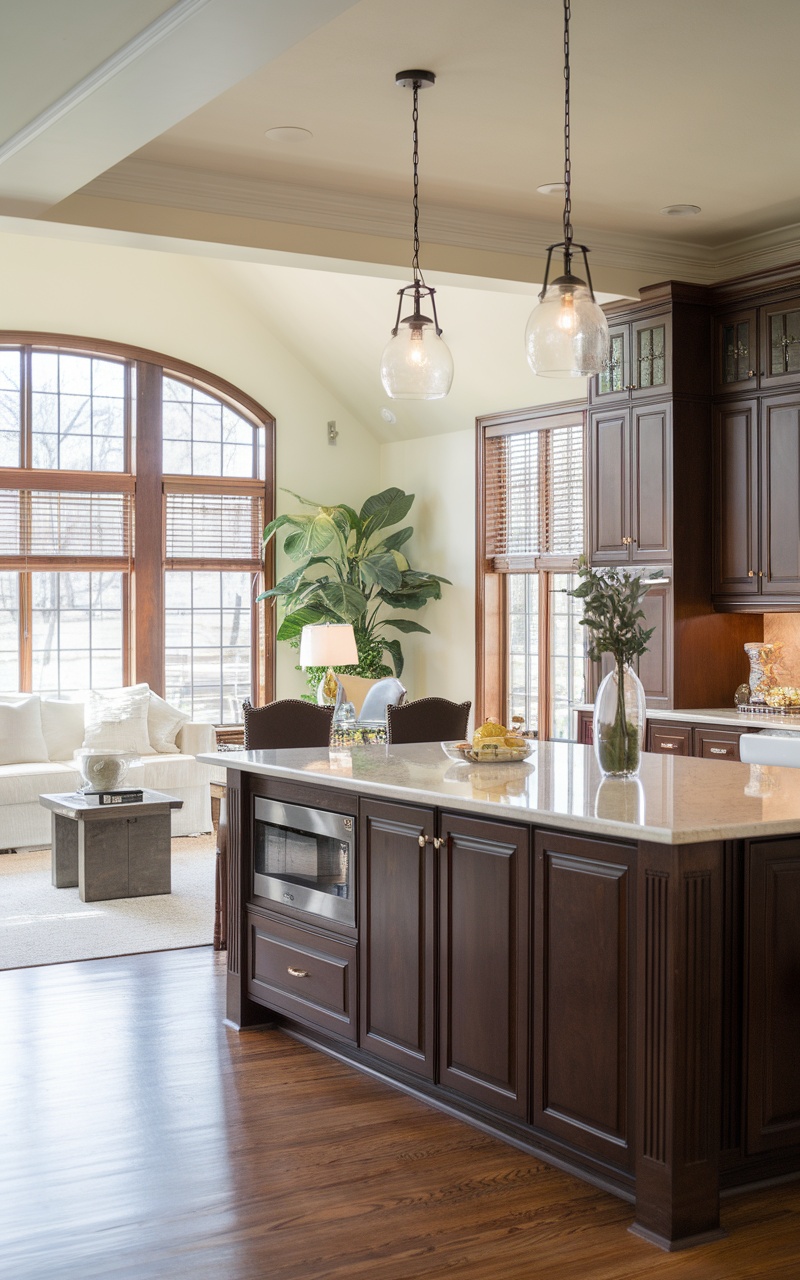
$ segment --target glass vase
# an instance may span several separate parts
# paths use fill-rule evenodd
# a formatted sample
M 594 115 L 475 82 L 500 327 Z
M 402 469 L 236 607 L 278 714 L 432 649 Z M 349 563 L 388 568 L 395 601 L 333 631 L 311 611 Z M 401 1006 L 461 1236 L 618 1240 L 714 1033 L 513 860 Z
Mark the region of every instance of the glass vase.
M 601 771 L 605 776 L 626 777 L 635 775 L 639 770 L 646 718 L 646 704 L 644 688 L 635 671 L 629 665 L 619 665 L 601 681 L 595 701 L 593 719 L 595 754 Z

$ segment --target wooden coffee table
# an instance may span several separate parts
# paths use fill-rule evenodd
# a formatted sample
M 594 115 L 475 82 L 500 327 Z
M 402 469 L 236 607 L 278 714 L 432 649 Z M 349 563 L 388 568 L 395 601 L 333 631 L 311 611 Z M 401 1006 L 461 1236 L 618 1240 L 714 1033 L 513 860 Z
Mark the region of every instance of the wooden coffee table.
M 39 802 L 52 811 L 52 883 L 57 888 L 78 886 L 81 901 L 88 902 L 122 898 L 167 894 L 171 893 L 171 809 L 183 807 L 182 800 L 158 791 L 146 790 L 142 801 L 123 804 L 102 806 L 85 798 L 80 793 L 40 795 Z

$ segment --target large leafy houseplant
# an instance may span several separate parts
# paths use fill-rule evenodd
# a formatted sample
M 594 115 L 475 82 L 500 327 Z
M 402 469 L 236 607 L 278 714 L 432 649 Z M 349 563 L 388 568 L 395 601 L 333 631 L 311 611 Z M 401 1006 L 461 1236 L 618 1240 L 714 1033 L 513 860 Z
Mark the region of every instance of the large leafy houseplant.
M 412 619 L 396 615 L 395 610 L 419 610 L 430 600 L 441 598 L 441 584 L 450 581 L 438 575 L 412 568 L 403 550 L 414 532 L 410 524 L 389 532 L 390 527 L 403 522 L 416 496 L 390 487 L 366 500 L 359 512 L 344 504 L 324 506 L 284 489 L 311 511 L 277 516 L 264 530 L 265 546 L 280 529 L 288 529 L 282 550 L 295 567 L 258 599 L 276 599 L 282 601 L 283 613 L 276 639 L 298 645 L 303 626 L 328 622 L 352 623 L 359 657 L 358 666 L 339 668 L 343 672 L 375 678 L 393 674 L 383 655 L 388 654 L 398 678 L 405 662 L 399 639 L 386 634 L 387 627 L 401 633 L 429 633 L 429 629 Z M 309 684 L 314 688 L 324 672 L 309 669 Z
M 592 569 L 582 556 L 578 566 L 579 586 L 567 594 L 582 600 L 584 612 L 580 623 L 588 629 L 587 653 L 591 660 L 598 662 L 606 652 L 614 657 L 614 670 L 606 676 L 599 689 L 595 706 L 594 743 L 598 761 L 604 773 L 619 776 L 634 774 L 638 769 L 644 723 L 644 693 L 632 666 L 633 661 L 646 651 L 654 628 L 645 629 L 642 622 L 645 616 L 641 604 L 653 577 L 661 577 L 661 570 L 646 579 L 619 568 Z M 637 701 L 642 713 L 637 713 Z

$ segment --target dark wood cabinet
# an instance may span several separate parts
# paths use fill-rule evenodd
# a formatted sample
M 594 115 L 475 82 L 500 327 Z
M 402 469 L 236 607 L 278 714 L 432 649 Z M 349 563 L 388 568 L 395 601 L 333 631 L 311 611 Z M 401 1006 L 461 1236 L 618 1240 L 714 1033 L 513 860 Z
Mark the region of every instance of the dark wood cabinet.
M 800 395 L 776 395 L 721 404 L 715 409 L 714 562 L 714 599 L 718 605 L 736 604 L 759 611 L 772 609 L 777 604 L 800 606 Z
M 670 393 L 672 380 L 672 338 L 671 315 L 668 311 L 661 314 L 640 317 L 626 322 L 609 324 L 609 354 L 606 370 L 590 381 L 590 402 L 595 403 L 608 403 L 613 400 L 627 401 Z
M 800 297 L 796 296 L 764 306 L 760 310 L 761 346 L 760 385 L 765 390 L 794 386 L 800 381 Z
M 511 1116 L 526 1117 L 528 1104 L 529 829 L 499 822 L 482 821 L 444 812 L 439 818 L 442 843 L 439 853 L 440 918 L 440 995 L 439 1082 L 448 1088 Z
M 717 317 L 715 325 L 714 390 L 716 394 L 751 391 L 758 385 L 757 311 L 754 307 L 729 313 Z
M 681 723 L 672 724 L 667 722 L 652 720 L 648 722 L 646 734 L 646 750 L 652 753 L 686 756 L 692 755 L 692 726 Z
M 535 942 L 532 1040 L 539 1048 L 533 1059 L 532 1090 L 532 1124 L 616 1164 L 631 1168 L 633 1161 L 633 1046 L 627 1030 L 631 1023 L 635 938 L 630 925 L 635 913 L 635 852 L 629 847 L 554 832 L 536 834 L 534 866 Z
M 800 839 L 751 842 L 747 851 L 748 903 L 746 969 L 746 1145 L 748 1154 L 780 1148 L 800 1146 L 800 995 L 800 933 L 796 924 L 800 916 Z
M 589 419 L 589 484 L 588 488 L 590 561 L 595 565 L 646 564 L 670 561 L 672 545 L 672 477 L 670 405 L 665 403 L 593 410 Z
M 356 1013 L 357 997 L 356 948 L 353 942 L 251 910 L 247 916 L 249 969 L 247 985 L 248 993 L 274 1009 L 286 1013 L 302 1022 L 348 1040 L 355 1041 L 357 1032 Z
M 739 738 L 746 729 L 732 729 L 712 728 L 701 726 L 694 726 L 693 733 L 694 755 L 705 759 L 738 761 L 740 757 L 739 752 Z
M 362 803 L 359 830 L 359 908 L 360 1046 L 379 1057 L 433 1080 L 435 1051 L 435 880 L 434 813 L 429 809 L 375 801 Z

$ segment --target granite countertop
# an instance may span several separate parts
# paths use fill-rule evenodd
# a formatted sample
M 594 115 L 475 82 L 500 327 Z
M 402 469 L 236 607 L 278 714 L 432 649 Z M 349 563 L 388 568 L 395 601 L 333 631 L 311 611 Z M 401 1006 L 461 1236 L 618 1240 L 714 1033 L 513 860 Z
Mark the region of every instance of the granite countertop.
M 201 762 L 273 777 L 324 784 L 412 803 L 441 807 L 602 836 L 669 844 L 800 833 L 800 770 L 728 762 L 723 769 L 715 761 L 643 753 L 639 777 L 630 780 L 602 779 L 592 749 L 573 742 L 535 742 L 527 762 L 512 764 L 455 764 L 445 756 L 438 743 L 389 746 L 381 744 L 338 748 L 245 751 L 198 755 Z
M 677 723 L 707 724 L 728 727 L 734 726 L 749 732 L 756 732 L 765 728 L 800 732 L 800 715 L 783 715 L 772 712 L 739 712 L 736 708 L 673 709 L 647 709 L 647 718 L 651 720 L 660 720 Z M 593 711 L 593 704 L 582 704 L 571 707 L 573 711 Z

